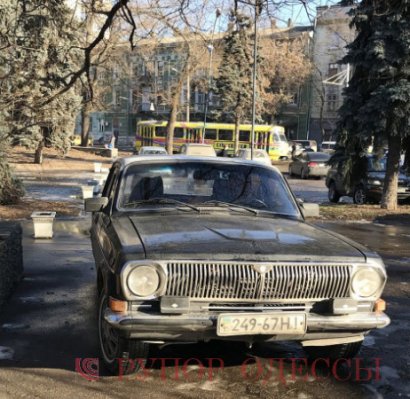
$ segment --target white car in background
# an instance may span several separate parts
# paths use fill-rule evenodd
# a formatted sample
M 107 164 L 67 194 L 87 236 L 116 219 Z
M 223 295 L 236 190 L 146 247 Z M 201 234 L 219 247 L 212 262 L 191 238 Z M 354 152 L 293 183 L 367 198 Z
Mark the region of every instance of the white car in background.
M 154 146 L 142 146 L 138 152 L 138 155 L 169 155 L 164 147 Z
M 269 156 L 265 150 L 259 149 L 254 149 L 253 152 L 253 160 L 259 162 L 270 165 L 272 164 L 271 160 Z M 240 158 L 246 160 L 251 160 L 251 149 L 247 148 L 243 149 L 239 149 L 235 157 Z
M 190 143 L 181 146 L 180 150 L 180 154 L 182 155 L 193 156 L 206 156 L 217 157 L 216 152 L 213 146 L 208 144 Z

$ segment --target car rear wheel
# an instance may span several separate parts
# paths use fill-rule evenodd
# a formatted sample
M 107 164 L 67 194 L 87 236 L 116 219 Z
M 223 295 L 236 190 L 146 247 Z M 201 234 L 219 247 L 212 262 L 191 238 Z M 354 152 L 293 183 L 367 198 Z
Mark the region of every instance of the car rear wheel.
M 127 375 L 137 372 L 145 363 L 148 355 L 149 345 L 143 342 L 135 340 L 127 339 L 121 336 L 117 330 L 104 320 L 104 312 L 108 305 L 108 297 L 104 291 L 100 295 L 98 322 L 99 338 L 100 348 L 104 364 L 109 371 L 115 375 Z
M 367 199 L 365 191 L 363 187 L 361 186 L 355 188 L 353 195 L 353 199 L 354 203 L 358 205 L 362 205 L 366 203 L 367 201 Z
M 337 192 L 335 183 L 331 181 L 328 192 L 328 197 L 329 201 L 333 203 L 337 203 L 341 197 L 339 193 Z
M 332 362 L 342 358 L 347 360 L 356 356 L 360 350 L 363 341 L 356 342 L 336 345 L 324 346 L 308 346 L 304 347 L 304 350 L 310 360 L 314 360 L 320 358 L 328 358 Z

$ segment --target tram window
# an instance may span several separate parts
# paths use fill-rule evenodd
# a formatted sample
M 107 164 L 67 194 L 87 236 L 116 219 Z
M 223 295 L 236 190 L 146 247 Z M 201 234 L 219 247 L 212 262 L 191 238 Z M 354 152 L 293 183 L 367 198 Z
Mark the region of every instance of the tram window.
M 167 127 L 157 126 L 155 130 L 155 136 L 158 137 L 166 137 Z
M 218 135 L 218 139 L 222 141 L 232 141 L 233 139 L 233 131 L 231 130 L 219 130 Z
M 174 137 L 177 138 L 183 138 L 184 136 L 184 129 L 179 127 L 180 128 L 175 128 L 174 131 Z
M 206 129 L 205 135 L 205 139 L 212 140 L 216 140 L 217 135 L 216 134 L 216 130 L 214 129 Z
M 249 142 L 250 138 L 250 131 L 240 131 L 239 134 L 239 141 L 242 141 Z

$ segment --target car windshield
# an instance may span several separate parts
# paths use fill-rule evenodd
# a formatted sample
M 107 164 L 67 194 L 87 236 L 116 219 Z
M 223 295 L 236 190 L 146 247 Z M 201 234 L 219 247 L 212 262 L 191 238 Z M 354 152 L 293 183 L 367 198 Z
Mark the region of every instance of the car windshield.
M 385 172 L 386 170 L 386 158 L 381 158 L 379 159 L 375 157 L 370 157 L 372 158 L 368 158 L 368 170 L 371 172 Z
M 300 214 L 297 206 L 282 176 L 277 171 L 253 165 L 230 164 L 226 163 L 184 162 L 177 162 L 142 164 L 132 164 L 124 172 L 119 192 L 118 205 L 120 209 L 135 209 L 147 206 L 171 206 L 180 207 L 185 204 L 191 206 L 210 206 L 208 207 L 235 205 L 262 211 L 267 211 L 282 215 L 298 217 Z

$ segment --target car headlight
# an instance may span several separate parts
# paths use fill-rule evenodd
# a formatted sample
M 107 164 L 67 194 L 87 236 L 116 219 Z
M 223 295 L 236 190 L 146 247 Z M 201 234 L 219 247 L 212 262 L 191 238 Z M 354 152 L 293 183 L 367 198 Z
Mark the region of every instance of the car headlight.
M 131 293 L 137 296 L 144 297 L 148 297 L 154 294 L 158 289 L 160 285 L 160 278 L 159 274 L 157 270 L 154 266 L 145 265 L 141 265 L 134 268 L 130 272 L 127 277 L 126 282 L 128 288 Z
M 360 268 L 354 275 L 352 279 L 352 289 L 355 294 L 361 297 L 369 297 L 373 296 L 380 291 L 384 283 L 384 279 L 382 275 L 376 269 L 369 267 L 365 268 Z
M 374 179 L 370 179 L 369 182 L 370 185 L 382 185 L 382 182 L 380 180 Z

